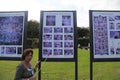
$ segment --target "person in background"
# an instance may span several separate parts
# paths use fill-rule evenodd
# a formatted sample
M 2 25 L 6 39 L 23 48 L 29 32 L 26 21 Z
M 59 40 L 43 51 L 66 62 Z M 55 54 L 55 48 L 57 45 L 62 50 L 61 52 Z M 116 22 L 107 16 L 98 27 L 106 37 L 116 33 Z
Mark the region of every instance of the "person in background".
M 35 78 L 34 73 L 35 73 L 37 68 L 38 68 L 38 63 L 39 65 L 40 61 L 36 64 L 34 68 L 32 68 L 30 61 L 32 60 L 33 54 L 33 50 L 31 49 L 25 49 L 22 55 L 22 59 L 21 63 L 17 66 L 16 73 L 14 79 L 15 80 L 36 80 L 36 76 Z

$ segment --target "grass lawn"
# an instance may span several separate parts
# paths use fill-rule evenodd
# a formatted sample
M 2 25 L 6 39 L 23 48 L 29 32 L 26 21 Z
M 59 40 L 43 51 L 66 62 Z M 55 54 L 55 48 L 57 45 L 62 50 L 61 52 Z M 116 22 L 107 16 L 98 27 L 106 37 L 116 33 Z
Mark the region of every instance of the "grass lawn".
M 42 62 L 42 80 L 74 80 L 74 69 L 75 65 L 74 62 Z M 95 62 L 93 67 L 94 69 L 93 68 L 94 74 L 93 79 L 96 80 L 120 80 L 120 62 Z M 89 73 L 90 73 L 89 71 L 90 67 L 89 62 L 90 58 L 89 55 L 89 51 L 85 50 L 78 49 L 78 80 L 87 80 L 91 79 L 89 77 Z M 14 78 L 14 73 L 15 75 L 16 66 L 21 62 L 19 61 L 0 61 L 0 80 L 13 80 Z M 38 49 L 34 49 L 34 56 L 32 60 L 32 65 L 35 65 L 36 61 L 37 63 L 38 57 Z

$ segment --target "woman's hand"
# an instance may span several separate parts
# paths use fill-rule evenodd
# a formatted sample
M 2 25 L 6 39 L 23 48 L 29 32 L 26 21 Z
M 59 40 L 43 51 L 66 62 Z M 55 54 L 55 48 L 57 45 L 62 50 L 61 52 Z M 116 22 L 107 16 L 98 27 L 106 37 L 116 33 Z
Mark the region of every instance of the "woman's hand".
M 36 72 L 36 69 L 37 71 L 38 66 L 41 61 L 38 61 L 35 66 L 34 68 Z

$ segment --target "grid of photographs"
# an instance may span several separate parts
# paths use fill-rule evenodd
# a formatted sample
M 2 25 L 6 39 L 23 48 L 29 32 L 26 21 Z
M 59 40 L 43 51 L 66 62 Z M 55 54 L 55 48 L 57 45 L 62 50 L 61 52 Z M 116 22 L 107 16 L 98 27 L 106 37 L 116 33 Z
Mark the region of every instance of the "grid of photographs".
M 73 22 L 73 17 L 72 19 L 73 15 L 69 15 L 69 14 L 66 15 L 62 14 L 58 15 L 59 12 L 55 12 L 58 14 L 56 15 L 57 14 L 52 14 L 48 13 L 48 14 L 43 16 L 46 17 L 43 19 L 46 19 L 42 21 L 46 21 L 42 23 L 46 26 L 43 26 L 42 45 L 42 57 L 45 58 L 48 54 L 49 56 L 49 58 L 73 58 L 74 56 L 74 27 L 72 26 Z
M 109 27 L 110 31 L 109 29 L 110 37 L 111 44 L 110 49 L 110 55 L 120 55 L 120 15 L 112 15 L 110 16 L 109 17 Z
M 23 34 L 24 26 L 23 28 L 24 24 L 24 18 L 23 14 L 15 16 L 14 14 L 11 16 L 9 16 L 9 13 L 8 15 L 4 16 L 6 15 L 2 16 L 0 14 L 0 57 L 20 57 L 21 53 L 22 55 L 23 47 L 23 36 L 24 32 Z
M 120 16 L 119 14 L 120 12 L 103 12 L 101 13 L 94 13 L 93 20 L 93 38 L 94 54 L 94 58 L 116 58 L 120 57 Z
M 94 20 L 93 18 L 94 22 L 94 47 L 95 55 L 108 55 L 108 39 L 107 26 L 107 16 L 104 16 L 100 15 L 98 16 L 94 16 Z

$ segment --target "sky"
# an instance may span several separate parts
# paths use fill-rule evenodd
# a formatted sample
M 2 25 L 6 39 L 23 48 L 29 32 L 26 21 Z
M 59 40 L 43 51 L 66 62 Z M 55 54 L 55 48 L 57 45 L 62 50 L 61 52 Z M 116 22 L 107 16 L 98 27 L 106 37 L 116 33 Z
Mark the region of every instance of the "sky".
M 89 10 L 119 10 L 120 12 L 120 0 L 1 0 L 0 5 L 0 11 L 28 11 L 28 20 L 35 20 L 40 21 L 40 11 L 53 10 L 76 10 L 77 14 L 77 26 L 80 27 L 89 27 Z

